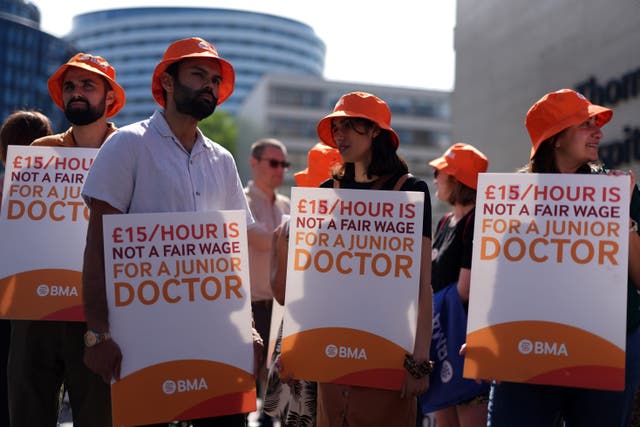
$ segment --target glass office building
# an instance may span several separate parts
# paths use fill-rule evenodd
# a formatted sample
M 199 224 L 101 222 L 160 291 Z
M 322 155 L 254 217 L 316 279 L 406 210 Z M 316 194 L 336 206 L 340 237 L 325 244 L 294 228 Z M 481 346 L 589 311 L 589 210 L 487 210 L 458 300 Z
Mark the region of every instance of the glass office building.
M 118 81 L 127 91 L 127 104 L 116 118 L 116 123 L 122 125 L 147 118 L 158 107 L 151 95 L 151 80 L 153 71 L 168 45 L 175 40 L 195 36 L 201 37 L 214 44 L 220 55 L 232 63 L 236 72 L 236 83 L 234 94 L 219 109 L 235 114 L 248 94 L 265 73 L 280 73 L 321 77 L 324 69 L 325 45 L 316 35 L 311 27 L 295 20 L 262 13 L 228 9 L 208 8 L 150 7 L 106 10 L 81 14 L 74 18 L 72 32 L 66 37 L 84 51 L 103 56 L 116 68 Z
M 64 129 L 67 125 L 62 111 L 54 104 L 49 95 L 47 87 L 47 80 L 52 73 L 74 53 L 74 47 L 67 42 L 40 30 L 40 12 L 32 3 L 21 0 L 0 0 L 0 71 L 0 114 L 2 120 L 14 111 L 20 109 L 35 109 L 41 111 L 51 119 L 56 131 Z

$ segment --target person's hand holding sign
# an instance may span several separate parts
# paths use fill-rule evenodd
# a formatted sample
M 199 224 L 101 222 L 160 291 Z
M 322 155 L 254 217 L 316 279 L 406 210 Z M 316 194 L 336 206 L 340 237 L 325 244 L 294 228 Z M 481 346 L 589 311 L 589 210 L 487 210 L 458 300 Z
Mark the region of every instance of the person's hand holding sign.
M 85 248 L 83 271 L 83 301 L 87 320 L 88 330 L 85 334 L 85 346 L 84 363 L 92 371 L 101 376 L 106 383 L 110 383 L 112 379 L 119 380 L 122 357 L 120 346 L 110 338 L 109 331 L 105 285 L 104 260 L 103 215 L 120 214 L 121 212 L 104 201 L 98 200 L 92 200 L 90 207 L 90 215 L 87 233 L 87 244 Z
M 122 355 L 120 348 L 116 342 L 109 338 L 108 334 L 97 334 L 100 335 L 106 335 L 102 342 L 96 342 L 91 345 L 87 338 L 95 333 L 89 330 L 85 336 L 85 346 L 84 363 L 93 372 L 101 376 L 106 383 L 111 383 L 112 380 L 118 381 L 120 378 L 120 374 Z
M 417 396 L 427 391 L 429 387 L 429 376 L 434 366 L 433 362 L 429 360 L 419 361 L 421 362 L 416 361 L 413 356 L 406 354 L 404 362 L 404 366 L 407 371 L 401 391 L 401 397 L 408 398 Z

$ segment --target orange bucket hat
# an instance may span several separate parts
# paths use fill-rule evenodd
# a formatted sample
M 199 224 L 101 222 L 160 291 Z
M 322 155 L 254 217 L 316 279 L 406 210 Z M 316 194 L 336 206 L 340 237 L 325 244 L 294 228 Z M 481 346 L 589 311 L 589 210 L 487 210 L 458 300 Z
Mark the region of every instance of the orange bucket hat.
M 613 113 L 612 109 L 593 104 L 581 94 L 571 89 L 563 89 L 546 94 L 531 107 L 526 114 L 525 123 L 533 145 L 530 156 L 532 158 L 542 142 L 571 126 L 583 123 L 595 115 L 598 126 L 602 127 L 611 120 Z
M 488 171 L 488 159 L 483 153 L 471 145 L 462 143 L 455 143 L 440 157 L 429 162 L 429 165 L 440 171 L 452 176 L 463 184 L 472 189 L 477 189 L 478 174 Z
M 361 92 L 353 92 L 344 95 L 339 99 L 334 108 L 332 113 L 321 119 L 317 126 L 317 133 L 320 139 L 326 144 L 332 147 L 337 147 L 332 134 L 332 119 L 337 118 L 354 117 L 367 119 L 373 121 L 381 128 L 389 131 L 395 148 L 399 146 L 399 138 L 395 131 L 390 127 L 391 117 L 391 111 L 384 101 L 372 94 Z
M 170 65 L 181 60 L 191 58 L 209 58 L 217 60 L 221 68 L 222 79 L 219 89 L 217 106 L 221 104 L 233 93 L 235 81 L 235 73 L 233 67 L 230 63 L 219 56 L 215 47 L 210 43 L 198 37 L 193 37 L 175 41 L 169 45 L 163 56 L 161 61 L 156 67 L 153 74 L 152 83 L 152 93 L 154 98 L 158 104 L 164 107 L 163 90 L 160 77 Z
M 116 75 L 115 69 L 102 57 L 84 53 L 78 53 L 72 57 L 69 61 L 61 66 L 48 80 L 48 87 L 51 98 L 60 109 L 64 110 L 64 105 L 62 100 L 63 86 L 63 80 L 65 73 L 69 67 L 74 67 L 83 69 L 99 75 L 105 78 L 109 83 L 115 94 L 115 100 L 109 107 L 106 113 L 106 117 L 111 117 L 117 114 L 124 106 L 126 101 L 126 97 L 124 89 L 115 81 Z
M 317 187 L 327 179 L 331 177 L 331 170 L 334 166 L 342 163 L 342 159 L 337 148 L 330 147 L 320 141 L 312 147 L 308 153 L 308 164 L 307 168 L 294 174 L 296 184 L 301 187 Z

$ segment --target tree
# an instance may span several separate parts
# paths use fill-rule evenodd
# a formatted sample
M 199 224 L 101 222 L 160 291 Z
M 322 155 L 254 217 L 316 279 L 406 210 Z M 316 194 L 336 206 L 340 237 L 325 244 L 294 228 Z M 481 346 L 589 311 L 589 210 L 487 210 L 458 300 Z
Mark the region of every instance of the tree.
M 221 145 L 229 151 L 235 158 L 236 154 L 238 134 L 238 129 L 234 118 L 227 112 L 218 110 L 215 113 L 199 122 L 198 126 L 205 136 Z

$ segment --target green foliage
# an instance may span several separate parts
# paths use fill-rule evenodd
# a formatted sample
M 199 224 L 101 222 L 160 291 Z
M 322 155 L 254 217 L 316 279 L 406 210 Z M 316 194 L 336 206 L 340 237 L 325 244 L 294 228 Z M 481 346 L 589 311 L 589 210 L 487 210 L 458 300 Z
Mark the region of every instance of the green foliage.
M 227 112 L 218 110 L 215 113 L 199 122 L 198 126 L 205 136 L 226 148 L 235 158 L 237 150 L 238 128 L 235 119 Z

